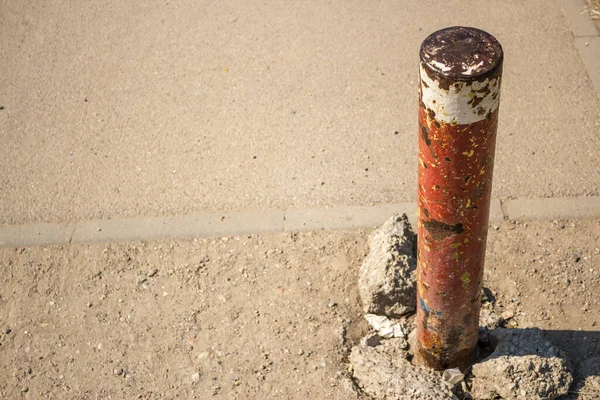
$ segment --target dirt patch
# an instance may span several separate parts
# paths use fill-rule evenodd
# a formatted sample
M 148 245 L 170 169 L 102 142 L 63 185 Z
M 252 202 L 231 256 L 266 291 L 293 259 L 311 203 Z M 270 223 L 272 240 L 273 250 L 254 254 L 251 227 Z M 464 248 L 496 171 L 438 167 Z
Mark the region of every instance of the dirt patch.
M 94 399 L 121 398 L 166 399 L 179 398 L 319 398 L 348 399 L 348 392 L 338 386 L 337 371 L 346 369 L 347 341 L 366 324 L 361 317 L 356 284 L 357 271 L 365 246 L 365 232 L 228 238 L 224 239 L 143 243 L 127 245 L 100 245 L 15 249 L 1 249 L 0 324 L 0 397 L 10 399 L 21 398 Z
M 600 393 L 592 387 L 581 387 L 582 382 L 591 376 L 582 366 L 588 359 L 600 355 L 600 333 L 597 326 L 600 321 L 600 295 L 597 290 L 600 284 L 600 223 L 598 219 L 583 221 L 564 221 L 510 222 L 492 225 L 488 235 L 488 248 L 484 278 L 485 285 L 491 287 L 496 297 L 495 308 L 496 314 L 507 316 L 507 326 L 515 328 L 540 328 L 545 338 L 566 354 L 573 366 L 576 380 L 569 393 L 564 399 L 579 399 L 594 400 L 600 398 Z
M 240 237 L 207 240 L 167 241 L 112 245 L 79 245 L 0 250 L 0 399 L 86 399 L 129 398 L 154 399 L 190 398 L 289 399 L 348 399 L 356 396 L 346 376 L 350 350 L 368 331 L 357 286 L 359 268 L 367 252 L 367 231 Z M 566 399 L 591 400 L 599 397 L 595 384 L 599 376 L 591 360 L 600 355 L 600 294 L 600 226 L 598 220 L 501 223 L 490 227 L 485 282 L 494 298 L 494 311 L 509 328 L 538 327 L 552 344 L 566 353 L 573 363 L 575 381 Z

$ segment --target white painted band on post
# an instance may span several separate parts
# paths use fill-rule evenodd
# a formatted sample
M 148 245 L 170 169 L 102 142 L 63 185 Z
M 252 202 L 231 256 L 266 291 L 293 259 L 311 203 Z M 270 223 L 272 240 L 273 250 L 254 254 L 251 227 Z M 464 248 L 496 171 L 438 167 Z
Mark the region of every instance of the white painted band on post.
M 497 110 L 499 105 L 500 93 L 499 77 L 488 79 L 482 81 L 462 82 L 457 82 L 447 90 L 440 87 L 438 81 L 431 79 L 422 63 L 420 69 L 420 76 L 421 82 L 420 86 L 421 94 L 421 99 L 427 109 L 433 110 L 436 114 L 436 119 L 449 124 L 471 124 L 485 119 L 488 114 Z M 489 85 L 489 89 L 485 87 Z

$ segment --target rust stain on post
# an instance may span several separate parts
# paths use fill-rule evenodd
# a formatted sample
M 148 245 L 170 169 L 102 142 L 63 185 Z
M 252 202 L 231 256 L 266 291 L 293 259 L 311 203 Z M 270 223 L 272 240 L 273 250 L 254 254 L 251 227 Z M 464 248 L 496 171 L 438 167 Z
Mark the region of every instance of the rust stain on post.
M 477 349 L 478 325 L 491 190 L 503 55 L 501 46 L 493 36 L 476 28 L 452 27 L 432 33 L 422 44 L 420 55 L 419 116 L 418 220 L 417 331 L 418 342 L 414 362 L 440 370 L 453 367 L 466 368 L 475 360 Z

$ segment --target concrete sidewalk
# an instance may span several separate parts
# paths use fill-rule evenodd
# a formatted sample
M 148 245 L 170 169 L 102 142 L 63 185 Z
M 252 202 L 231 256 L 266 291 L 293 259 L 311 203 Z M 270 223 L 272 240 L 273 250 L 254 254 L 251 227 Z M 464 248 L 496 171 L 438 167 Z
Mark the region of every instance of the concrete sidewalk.
M 419 1 L 241 2 L 176 2 L 124 1 L 107 4 L 59 1 L 51 3 L 2 1 L 0 7 L 0 138 L 0 225 L 141 217 L 163 217 L 204 213 L 302 209 L 393 204 L 414 201 L 416 194 L 416 152 L 417 53 L 421 41 L 433 30 L 452 25 L 477 26 L 494 34 L 504 46 L 506 55 L 493 197 L 503 199 L 600 195 L 600 103 L 578 51 L 561 1 L 493 2 L 432 2 L 426 7 Z

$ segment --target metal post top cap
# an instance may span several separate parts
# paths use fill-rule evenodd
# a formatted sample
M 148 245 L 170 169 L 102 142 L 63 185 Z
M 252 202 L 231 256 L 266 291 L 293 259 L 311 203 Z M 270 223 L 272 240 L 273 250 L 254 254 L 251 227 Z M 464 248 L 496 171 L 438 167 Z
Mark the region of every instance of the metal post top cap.
M 501 67 L 503 59 L 503 51 L 499 42 L 490 34 L 477 28 L 456 26 L 447 28 L 434 32 L 425 39 L 421 45 L 420 54 L 421 61 L 429 70 L 446 78 L 457 80 L 470 80 L 491 75 Z

